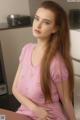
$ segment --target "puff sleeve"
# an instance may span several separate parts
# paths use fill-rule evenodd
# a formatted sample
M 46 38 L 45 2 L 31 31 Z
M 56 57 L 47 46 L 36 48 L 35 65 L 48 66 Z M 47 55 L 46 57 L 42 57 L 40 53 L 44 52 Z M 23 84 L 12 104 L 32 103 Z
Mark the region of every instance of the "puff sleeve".
M 21 64 L 24 60 L 27 55 L 28 57 L 29 51 L 29 50 L 32 44 L 30 43 L 26 43 L 28 44 L 24 45 L 21 51 L 21 53 L 19 57 L 19 63 Z
M 55 84 L 56 83 L 61 82 L 63 80 L 68 80 L 68 71 L 65 64 L 63 60 L 60 56 L 56 56 L 53 60 L 51 64 L 51 70 L 50 68 L 51 77 Z

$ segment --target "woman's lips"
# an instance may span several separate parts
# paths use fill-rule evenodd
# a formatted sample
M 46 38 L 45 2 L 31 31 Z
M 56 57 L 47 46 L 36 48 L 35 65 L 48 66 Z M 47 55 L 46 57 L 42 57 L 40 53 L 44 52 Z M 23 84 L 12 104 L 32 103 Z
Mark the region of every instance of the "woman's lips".
M 36 29 L 34 31 L 39 34 L 41 33 L 41 31 Z

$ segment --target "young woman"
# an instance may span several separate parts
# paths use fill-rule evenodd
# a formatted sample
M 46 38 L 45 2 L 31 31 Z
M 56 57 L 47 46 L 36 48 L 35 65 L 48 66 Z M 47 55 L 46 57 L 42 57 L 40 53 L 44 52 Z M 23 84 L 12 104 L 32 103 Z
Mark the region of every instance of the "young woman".
M 20 62 L 18 69 L 13 85 L 12 90 L 14 95 L 21 104 L 22 105 L 18 108 L 17 113 L 19 113 L 27 115 L 31 117 L 32 119 L 37 120 L 75 120 L 75 117 L 72 102 L 73 89 L 74 85 L 73 76 L 73 71 L 72 64 L 70 56 L 70 49 L 69 32 L 66 14 L 62 7 L 61 7 L 57 4 L 55 2 L 49 1 L 44 1 L 39 8 L 36 13 L 34 17 L 33 26 L 32 33 L 33 31 L 33 36 L 37 38 L 37 42 L 36 44 L 32 43 L 27 44 L 23 47 L 19 60 L 19 64 Z

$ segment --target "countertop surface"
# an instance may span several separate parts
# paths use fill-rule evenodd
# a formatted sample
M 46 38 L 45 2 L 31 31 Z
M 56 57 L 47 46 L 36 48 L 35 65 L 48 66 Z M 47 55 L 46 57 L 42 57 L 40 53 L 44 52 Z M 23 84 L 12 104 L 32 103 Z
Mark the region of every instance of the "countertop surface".
M 11 26 L 6 23 L 0 23 L 0 30 L 4 30 L 13 29 L 26 27 L 30 27 L 31 25 L 32 24 L 26 25 L 19 25 Z
M 9 110 L 3 109 L 0 108 L 0 120 L 31 120 L 33 119 L 28 116 L 16 113 L 17 112 L 13 112 Z

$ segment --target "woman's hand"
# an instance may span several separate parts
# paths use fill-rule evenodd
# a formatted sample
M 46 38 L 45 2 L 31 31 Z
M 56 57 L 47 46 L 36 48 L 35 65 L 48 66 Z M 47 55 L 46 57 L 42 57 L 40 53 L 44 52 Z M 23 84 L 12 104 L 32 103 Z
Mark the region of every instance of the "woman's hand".
M 48 112 L 44 109 L 46 108 L 40 107 L 36 107 L 36 110 L 35 108 L 34 112 L 37 118 L 37 120 L 49 120 L 48 116 Z

